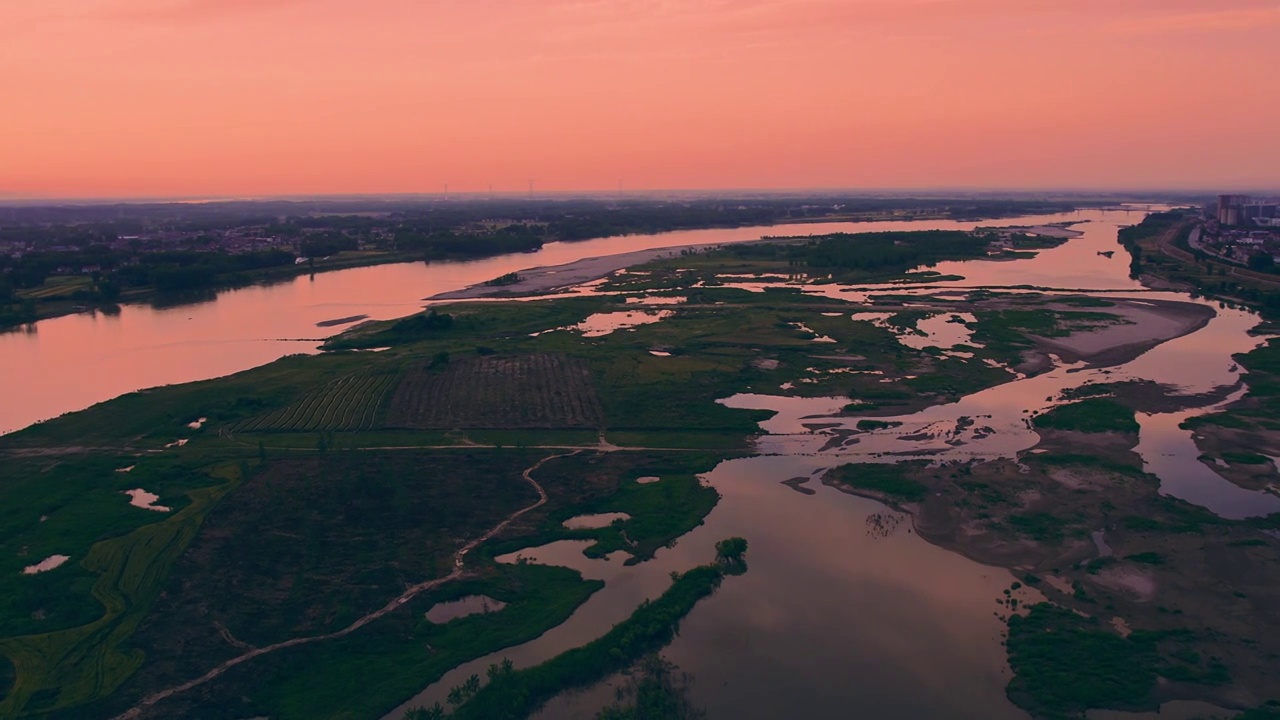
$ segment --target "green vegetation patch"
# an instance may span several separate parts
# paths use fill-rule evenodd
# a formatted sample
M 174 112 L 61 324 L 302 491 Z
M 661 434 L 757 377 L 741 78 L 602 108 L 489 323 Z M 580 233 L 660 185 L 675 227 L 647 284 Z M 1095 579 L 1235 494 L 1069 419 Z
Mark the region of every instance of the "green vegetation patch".
M 618 701 L 603 710 L 596 716 L 596 720 L 705 720 L 707 713 L 694 705 L 690 699 L 690 679 L 686 674 L 678 674 L 678 668 L 655 653 L 645 658 L 633 672 L 631 679 L 618 690 Z
M 12 663 L 4 656 L 0 654 L 0 699 L 2 699 L 10 693 L 16 680 L 16 671 Z
M 1124 559 L 1134 562 L 1156 566 L 1164 564 L 1166 560 L 1165 556 L 1158 552 L 1146 552 L 1127 555 Z
M 229 465 L 212 470 L 222 485 L 188 491 L 188 506 L 164 519 L 93 545 L 79 565 L 93 575 L 92 598 L 103 606 L 99 617 L 88 624 L 50 632 L 0 639 L 0 652 L 11 660 L 18 676 L 11 691 L 0 703 L 0 716 L 13 717 L 26 712 L 59 710 L 87 703 L 110 694 L 143 663 L 143 654 L 126 643 L 156 599 L 171 566 L 190 543 L 211 507 L 239 481 L 248 468 Z
M 1235 716 L 1233 720 L 1280 720 L 1280 702 L 1272 701 L 1260 707 L 1252 709 Z
M 425 429 L 482 428 L 549 428 L 600 427 L 603 422 L 603 412 L 587 365 L 579 359 L 556 353 L 532 353 L 513 355 L 479 355 L 451 361 L 447 355 L 411 367 L 393 394 L 388 411 L 387 424 L 393 427 Z
M 483 578 L 449 584 L 344 638 L 309 645 L 260 658 L 226 675 L 210 689 L 212 701 L 225 707 L 227 698 L 252 697 L 235 717 L 313 718 L 322 717 L 337 720 L 359 720 L 380 717 L 458 665 L 531 640 L 568 619 L 604 583 L 593 580 L 585 582 L 575 570 L 531 564 L 494 566 Z M 484 595 L 508 604 L 497 612 L 470 615 L 437 625 L 425 619 L 425 612 L 435 604 L 467 595 Z M 207 708 L 196 696 L 176 697 L 169 717 L 185 716 L 178 710 Z
M 534 667 L 518 670 L 499 668 L 491 673 L 488 684 L 466 697 L 467 693 L 460 692 L 457 699 L 462 701 L 451 716 L 457 720 L 507 720 L 527 717 L 550 698 L 567 689 L 587 686 L 628 667 L 638 659 L 665 646 L 675 635 L 680 622 L 700 600 L 712 594 L 723 581 L 725 573 L 719 566 L 709 565 L 695 568 L 676 577 L 671 587 L 656 600 L 644 602 L 628 619 L 617 625 L 601 638 Z
M 1169 496 L 1159 496 L 1153 501 L 1158 513 L 1151 515 L 1131 516 L 1123 517 L 1122 522 L 1128 529 L 1143 532 L 1193 533 L 1201 533 L 1210 528 L 1219 527 L 1230 523 L 1204 508 Z M 1265 522 L 1268 518 L 1253 518 L 1251 522 Z
M 1227 451 L 1222 453 L 1222 458 L 1232 464 L 1255 465 L 1263 465 L 1271 462 L 1270 458 L 1256 453 Z
M 907 476 L 907 466 L 902 464 L 855 463 L 837 467 L 830 471 L 827 477 L 842 485 L 859 490 L 866 490 L 883 495 L 892 500 L 911 502 L 920 502 L 927 496 L 928 486 Z
M 631 564 L 652 558 L 656 551 L 698 526 L 719 500 L 719 494 L 712 488 L 702 484 L 694 475 L 668 475 L 658 482 L 647 484 L 632 483 L 623 485 L 616 494 L 592 508 L 593 512 L 607 511 L 627 513 L 631 518 L 597 532 L 598 541 L 587 553 L 591 556 L 602 556 L 618 550 L 625 550 L 633 556 L 626 563 Z
M 533 452 L 464 449 L 424 451 L 334 451 L 271 459 L 210 514 L 204 530 L 178 565 L 138 642 L 155 658 L 170 658 L 181 666 L 203 649 L 205 657 L 186 668 L 193 677 L 225 643 L 208 630 L 221 625 L 242 641 L 261 646 L 299 636 L 336 631 L 395 597 L 408 585 L 446 574 L 453 568 L 453 553 L 467 540 L 483 534 L 513 512 L 535 502 L 539 497 L 520 474 L 540 457 Z
M 1035 417 L 1033 423 L 1037 428 L 1075 431 L 1092 433 L 1105 432 L 1137 433 L 1139 428 L 1134 411 L 1108 398 L 1091 398 L 1078 402 L 1059 406 L 1048 412 Z
M 241 422 L 234 427 L 235 432 L 276 431 L 303 432 L 328 431 L 353 431 L 370 429 L 379 423 L 383 406 L 397 379 L 398 367 L 387 363 L 360 370 L 330 382 L 287 406 Z
M 1095 308 L 1106 307 L 1114 307 L 1116 303 L 1103 299 L 1090 296 L 1072 296 L 1066 297 L 1054 298 L 1054 302 L 1079 307 L 1091 307 Z
M 599 557 L 621 550 L 629 553 L 628 565 L 651 559 L 655 552 L 700 525 L 720 499 L 714 487 L 702 483 L 698 475 L 714 468 L 723 455 L 685 452 L 615 452 L 604 454 L 578 455 L 554 459 L 539 469 L 535 477 L 549 493 L 551 509 L 536 534 L 493 543 L 483 551 L 496 555 L 562 539 L 586 539 L 596 541 L 584 552 L 591 557 Z M 575 516 L 601 513 L 626 513 L 629 517 L 602 528 L 569 530 L 562 523 Z M 658 482 L 636 482 L 639 477 L 658 477 Z
M 1190 430 L 1206 426 L 1218 426 L 1233 429 L 1248 429 L 1254 426 L 1251 422 L 1235 414 L 1224 412 L 1192 417 L 1180 424 L 1179 428 Z
M 1016 704 L 1039 716 L 1075 715 L 1092 708 L 1135 708 L 1148 704 L 1156 679 L 1157 656 L 1155 644 L 1136 633 L 1127 638 L 1104 628 L 1096 618 L 1085 618 L 1067 609 L 1047 603 L 1032 605 L 1027 616 L 1014 615 L 1009 618 L 1008 648 L 1010 665 L 1015 675 L 1008 687 L 1008 695 Z
M 216 434 L 218 428 L 288 405 L 328 382 L 347 376 L 369 364 L 368 355 L 345 353 L 319 356 L 288 356 L 264 366 L 226 377 L 129 393 L 79 412 L 68 414 L 0 438 L 0 448 L 64 446 L 82 447 L 131 445 L 137 447 L 158 448 L 177 439 L 195 439 L 201 435 Z M 202 417 L 209 418 L 201 430 L 192 430 L 187 424 Z
M 905 272 L 944 260 L 985 257 L 990 240 L 967 232 L 934 230 L 897 232 L 839 233 L 814 238 L 793 238 L 794 242 L 735 244 L 706 255 L 708 260 L 730 258 L 755 264 L 773 263 L 782 268 L 808 268 L 812 271 L 834 274 L 840 279 L 894 278 Z
M 1046 512 L 1035 512 L 1031 513 L 1012 514 L 1007 517 L 1008 525 L 1021 534 L 1041 542 L 1060 542 L 1063 538 L 1065 528 L 1071 525 L 1069 521 Z
M 1011 667 L 1016 673 L 1007 690 L 1011 699 L 1034 714 L 1052 717 L 1078 714 L 1089 709 L 1139 709 L 1149 706 L 1157 678 L 1206 685 L 1227 685 L 1232 679 L 1226 667 L 1218 658 L 1206 657 L 1193 648 L 1198 634 L 1185 629 L 1134 632 L 1126 638 L 1108 628 L 1097 617 L 1086 617 L 1048 602 L 1031 605 L 1029 615 L 1010 617 L 1008 647 Z

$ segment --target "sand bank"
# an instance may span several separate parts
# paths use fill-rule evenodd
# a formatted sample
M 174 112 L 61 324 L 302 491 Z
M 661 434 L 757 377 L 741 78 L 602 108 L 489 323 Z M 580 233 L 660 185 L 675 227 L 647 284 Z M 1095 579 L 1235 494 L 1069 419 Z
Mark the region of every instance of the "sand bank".
M 1002 232 L 1019 232 L 1032 235 L 1062 239 L 1069 239 L 1082 236 L 1084 232 L 1071 229 L 1067 227 L 1056 225 L 1037 225 L 1035 226 L 1023 226 L 992 228 L 994 230 L 998 230 Z
M 542 294 L 578 285 L 598 279 L 630 266 L 639 265 L 662 258 L 675 257 L 688 252 L 695 252 L 712 246 L 706 245 L 690 245 L 661 248 L 656 248 L 598 257 L 586 258 L 573 262 L 560 265 L 539 267 L 520 271 L 518 281 L 510 284 L 495 286 L 480 284 L 431 296 L 427 300 L 471 299 L 485 297 L 515 297 Z
M 1117 298 L 1104 298 L 1115 305 L 1100 311 L 1120 317 L 1127 322 L 1074 333 L 1064 337 L 1047 338 L 1031 335 L 1041 349 L 1059 355 L 1069 361 L 1084 360 L 1095 366 L 1119 364 L 1130 360 L 1159 344 L 1193 332 L 1205 326 L 1215 315 L 1213 309 L 1202 304 L 1160 300 L 1136 300 Z

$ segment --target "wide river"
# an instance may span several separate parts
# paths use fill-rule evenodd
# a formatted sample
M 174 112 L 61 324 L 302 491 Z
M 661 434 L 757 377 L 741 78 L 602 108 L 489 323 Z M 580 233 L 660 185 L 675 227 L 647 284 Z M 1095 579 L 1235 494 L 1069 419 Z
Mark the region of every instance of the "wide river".
M 646 563 L 624 567 L 620 558 L 589 560 L 576 542 L 560 542 L 522 552 L 533 561 L 568 566 L 607 583 L 566 621 L 535 640 L 461 666 L 424 690 L 411 704 L 442 701 L 449 687 L 505 657 L 524 668 L 600 636 L 670 584 L 669 573 L 712 560 L 714 541 L 737 534 L 749 539 L 748 570 L 695 607 L 665 655 L 695 677 L 693 699 L 715 718 L 1026 718 L 1004 695 L 1008 677 L 997 600 L 1015 579 L 1004 569 L 988 567 L 926 543 L 911 531 L 911 520 L 871 500 L 841 494 L 815 481 L 824 468 L 852 460 L 885 461 L 876 454 L 891 448 L 946 459 L 1009 457 L 1035 444 L 1024 413 L 1044 408 L 1048 398 L 1087 380 L 1154 379 L 1200 392 L 1235 383 L 1240 375 L 1230 356 L 1258 344 L 1247 332 L 1257 321 L 1246 312 L 1217 308 L 1219 314 L 1200 331 L 1160 346 L 1132 362 L 1106 370 L 1055 369 L 900 418 L 902 428 L 864 436 L 859 444 L 827 446 L 831 431 L 806 428 L 803 417 L 834 412 L 845 399 L 796 400 L 780 396 L 742 396 L 725 400 L 737 406 L 775 408 L 757 457 L 728 460 L 704 477 L 723 497 L 704 524 Z M 303 277 L 285 283 L 223 292 L 210 302 L 178 307 L 127 306 L 116 316 L 83 314 L 41 322 L 31 331 L 0 334 L 0 429 L 9 431 L 140 388 L 220 376 L 269 362 L 288 353 L 316 352 L 321 339 L 342 329 L 316 323 L 357 315 L 387 320 L 421 309 L 423 298 L 534 266 L 652 248 L 749 240 L 765 235 L 798 235 L 899 229 L 969 229 L 977 225 L 1028 225 L 1067 220 L 1081 221 L 1082 236 L 1029 260 L 941 264 L 936 270 L 966 277 L 954 287 L 1029 285 L 1117 294 L 1145 292 L 1128 274 L 1127 255 L 1101 256 L 1098 251 L 1117 250 L 1117 228 L 1142 221 L 1144 210 L 1083 211 L 981 223 L 921 222 L 793 225 L 629 236 L 547 246 L 537 253 L 458 263 L 388 265 Z M 1140 451 L 1165 491 L 1233 517 L 1269 511 L 1280 499 L 1237 489 L 1198 461 L 1190 433 L 1176 428 L 1186 414 L 1143 415 Z M 539 718 L 590 718 L 613 694 L 609 684 L 555 699 Z M 996 432 L 980 437 L 970 427 L 961 446 L 939 441 L 963 417 L 978 417 Z M 806 494 L 782 483 L 807 476 Z M 1190 301 L 1188 297 L 1154 292 L 1144 297 Z M 1024 601 L 1035 597 L 1026 587 L 1017 593 Z M 409 702 L 388 717 L 400 718 Z
M 507 657 L 523 668 L 595 639 L 670 584 L 669 574 L 712 559 L 714 541 L 737 534 L 749 539 L 748 573 L 732 579 L 692 611 L 664 655 L 693 676 L 692 697 L 715 718 L 1026 718 L 1004 695 L 1009 678 L 997 602 L 1014 577 L 929 544 L 911 532 L 910 519 L 874 501 L 842 494 L 816 481 L 824 469 L 847 462 L 885 462 L 914 457 L 941 461 L 1015 457 L 1039 440 L 1026 423 L 1027 415 L 1060 402 L 1061 391 L 1089 382 L 1149 379 L 1178 386 L 1183 393 L 1201 393 L 1236 384 L 1242 375 L 1231 357 L 1262 342 L 1247 333 L 1259 320 L 1248 312 L 1215 306 L 1216 315 L 1205 327 L 1116 367 L 1091 369 L 1066 365 L 896 419 L 903 426 L 860 435 L 857 444 L 829 442 L 841 431 L 855 428 L 858 418 L 834 417 L 848 398 L 801 399 L 782 395 L 742 395 L 724 399 L 729 406 L 769 409 L 778 413 L 761 424 L 760 456 L 725 461 L 703 478 L 723 495 L 705 523 L 644 564 L 628 567 L 618 558 L 591 561 L 582 555 L 583 542 L 563 541 L 518 553 L 535 562 L 567 566 L 607 583 L 566 622 L 534 640 L 460 666 L 387 717 L 400 718 L 408 706 L 443 701 L 449 688 Z M 1118 228 L 1141 221 L 1144 212 L 1088 211 L 1017 223 L 1080 219 L 1083 235 L 1026 261 L 942 263 L 936 270 L 965 278 L 937 283 L 953 287 L 1031 285 L 1111 296 L 1190 301 L 1189 296 L 1148 291 L 1128 276 L 1128 260 L 1115 243 Z M 1200 461 L 1191 434 L 1177 424 L 1202 410 L 1140 415 L 1140 453 L 1166 492 L 1232 518 L 1280 511 L 1280 498 L 1231 485 Z M 555 698 L 537 717 L 542 720 L 589 719 L 612 698 L 618 677 L 596 687 Z M 1189 718 L 1213 710 L 1200 704 L 1176 703 L 1165 706 L 1159 718 Z M 804 291 L 851 299 L 871 295 L 834 286 L 810 286 Z M 1038 597 L 1025 587 L 1014 594 L 1024 601 Z M 783 483 L 807 478 L 800 492 Z M 902 294 L 902 286 L 885 286 L 879 291 Z
M 651 248 L 735 242 L 773 236 L 911 229 L 970 229 L 978 225 L 1036 223 L 1050 218 L 1022 218 L 980 223 L 937 222 L 818 223 L 684 231 L 613 237 L 573 243 L 550 243 L 535 253 L 508 255 L 470 262 L 410 263 L 377 266 L 302 276 L 287 282 L 223 291 L 210 301 L 172 307 L 126 304 L 118 315 L 84 313 L 41 321 L 30 327 L 0 334 L 0 435 L 140 389 L 219 377 L 265 364 L 290 353 L 315 353 L 323 340 L 346 327 L 320 327 L 316 323 L 359 315 L 391 320 L 420 310 L 426 297 L 480 283 L 514 271 Z M 1130 224 L 1142 220 L 1142 211 L 1122 213 Z

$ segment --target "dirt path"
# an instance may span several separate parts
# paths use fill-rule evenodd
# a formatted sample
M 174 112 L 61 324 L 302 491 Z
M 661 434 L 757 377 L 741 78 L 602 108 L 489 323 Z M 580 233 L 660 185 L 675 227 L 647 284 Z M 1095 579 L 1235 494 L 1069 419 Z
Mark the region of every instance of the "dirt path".
M 296 638 L 260 648 L 255 648 L 225 662 L 199 677 L 177 686 L 147 696 L 131 709 L 117 716 L 113 720 L 128 720 L 139 717 L 147 709 L 159 702 L 213 680 L 230 669 L 260 656 L 283 649 L 316 642 L 341 638 L 390 613 L 420 594 L 461 577 L 464 572 L 465 556 L 476 547 L 499 534 L 518 518 L 544 505 L 549 500 L 545 490 L 533 479 L 532 474 L 548 461 L 576 454 L 580 449 L 572 452 L 546 456 L 522 472 L 522 476 L 536 491 L 539 497 L 536 502 L 514 513 L 483 535 L 469 542 L 454 554 L 454 569 L 446 576 L 422 582 L 412 586 L 380 608 L 358 619 L 345 628 L 328 634 Z

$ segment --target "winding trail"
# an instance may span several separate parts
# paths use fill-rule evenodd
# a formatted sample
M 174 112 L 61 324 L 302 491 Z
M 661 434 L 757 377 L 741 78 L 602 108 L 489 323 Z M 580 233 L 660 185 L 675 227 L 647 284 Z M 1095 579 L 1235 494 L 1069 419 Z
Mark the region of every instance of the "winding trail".
M 185 692 L 212 680 L 234 667 L 266 654 L 280 650 L 321 641 L 341 638 L 390 613 L 420 594 L 463 576 L 465 557 L 470 551 L 502 532 L 521 516 L 546 504 L 548 497 L 542 486 L 533 479 L 532 474 L 550 460 L 574 455 L 582 450 L 575 450 L 571 452 L 552 455 L 543 458 L 522 472 L 522 476 L 538 493 L 538 501 L 515 512 L 483 535 L 470 541 L 454 554 L 454 569 L 448 575 L 412 585 L 382 607 L 361 617 L 345 628 L 328 634 L 301 637 L 250 650 L 221 664 L 199 677 L 182 684 L 157 692 L 142 699 L 136 706 L 117 716 L 112 720 L 130 720 L 140 717 L 145 710 L 170 697 Z

